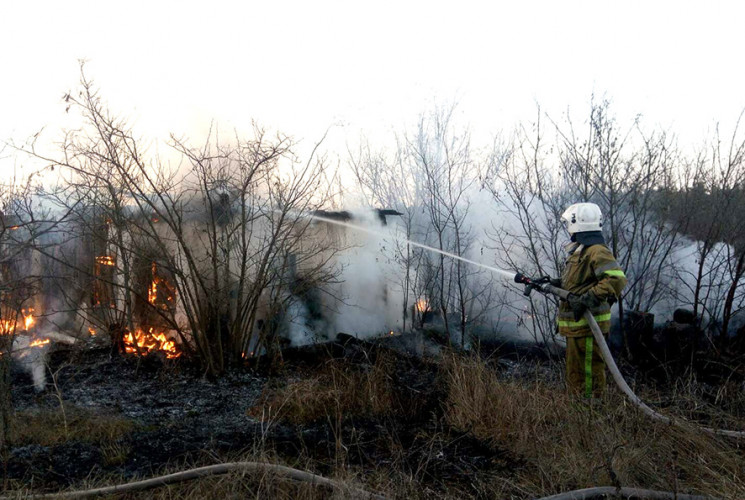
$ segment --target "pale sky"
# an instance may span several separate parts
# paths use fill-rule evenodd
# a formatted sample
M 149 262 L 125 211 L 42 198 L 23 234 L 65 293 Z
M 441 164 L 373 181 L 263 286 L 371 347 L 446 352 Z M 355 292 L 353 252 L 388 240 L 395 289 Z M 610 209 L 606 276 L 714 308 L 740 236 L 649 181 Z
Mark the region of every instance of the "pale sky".
M 87 59 L 87 72 L 115 112 L 130 118 L 139 134 L 165 141 L 169 132 L 199 138 L 213 118 L 226 130 L 247 130 L 252 120 L 312 143 L 334 124 L 327 147 L 343 155 L 344 143 L 358 139 L 361 130 L 373 138 L 415 122 L 418 114 L 430 110 L 434 102 L 459 101 L 460 120 L 469 123 L 476 136 L 484 138 L 535 116 L 535 102 L 557 118 L 568 108 L 583 114 L 592 92 L 609 97 L 620 119 L 642 113 L 645 123 L 676 131 L 684 143 L 699 139 L 715 120 L 732 124 L 745 106 L 744 2 L 626 1 L 374 1 L 142 1 L 1 1 L 0 6 L 0 139 L 22 139 L 46 125 L 45 140 L 58 139 L 61 127 L 69 126 L 61 97 L 77 83 L 79 58 Z M 7 174 L 15 163 L 9 158 L 0 161 L 0 173 Z

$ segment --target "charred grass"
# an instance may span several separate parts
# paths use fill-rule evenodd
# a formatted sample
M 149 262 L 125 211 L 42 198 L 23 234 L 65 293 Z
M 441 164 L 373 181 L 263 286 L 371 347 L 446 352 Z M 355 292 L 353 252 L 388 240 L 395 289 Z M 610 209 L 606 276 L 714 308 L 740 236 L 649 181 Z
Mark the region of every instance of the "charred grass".
M 612 387 L 605 399 L 591 404 L 568 397 L 557 374 L 561 367 L 521 363 L 522 370 L 505 372 L 501 363 L 473 355 L 446 353 L 436 361 L 409 357 L 383 348 L 356 345 L 322 355 L 317 352 L 302 362 L 288 361 L 280 375 L 263 379 L 264 388 L 257 400 L 246 403 L 244 414 L 256 426 L 239 436 L 230 428 L 213 441 L 235 439 L 234 446 L 203 445 L 200 453 L 177 454 L 167 463 L 152 463 L 148 470 L 130 468 L 134 460 L 148 457 L 138 442 L 171 433 L 170 440 L 187 438 L 167 428 L 140 430 L 125 418 L 88 414 L 70 406 L 67 433 L 60 426 L 60 414 L 19 413 L 23 426 L 15 430 L 18 443 L 52 445 L 61 433 L 67 441 L 86 440 L 97 445 L 97 460 L 105 464 L 67 488 L 106 485 L 218 462 L 246 460 L 282 464 L 333 478 L 349 488 L 340 490 L 289 481 L 271 474 L 230 474 L 172 485 L 145 492 L 120 495 L 115 498 L 321 498 L 354 496 L 352 488 L 360 488 L 396 498 L 534 498 L 590 486 L 626 486 L 710 495 L 731 500 L 745 498 L 745 452 L 740 443 L 699 433 L 695 427 L 681 428 L 652 422 L 631 406 Z M 665 412 L 709 425 L 743 429 L 741 396 L 730 382 L 714 388 L 688 380 L 669 388 L 646 385 L 641 396 Z M 13 481 L 11 489 L 51 487 L 37 474 L 31 482 Z M 39 426 L 49 428 L 48 435 L 32 433 Z
M 506 378 L 494 364 L 477 356 L 450 354 L 431 367 L 430 384 L 423 390 L 405 390 L 406 379 L 396 378 L 395 360 L 382 356 L 369 365 L 355 367 L 335 360 L 310 377 L 302 377 L 268 389 L 254 412 L 275 408 L 277 418 L 305 428 L 327 423 L 338 445 L 327 456 L 335 458 L 334 467 L 359 467 L 361 471 L 378 470 L 390 480 L 377 486 L 395 496 L 485 496 L 503 498 L 530 498 L 599 485 L 635 487 L 709 495 L 731 499 L 745 498 L 745 452 L 738 442 L 701 433 L 694 425 L 682 428 L 650 421 L 612 388 L 603 400 L 589 402 L 567 396 L 562 385 L 524 371 L 527 376 Z M 640 388 L 641 396 L 672 415 L 708 426 L 743 429 L 741 398 L 730 382 L 718 387 L 706 387 L 689 380 L 666 390 L 654 387 Z M 377 432 L 365 434 L 371 421 L 377 426 Z M 457 450 L 459 439 L 465 446 Z M 369 460 L 360 459 L 365 452 Z
M 120 416 L 91 411 L 73 406 L 68 406 L 63 409 L 26 410 L 15 414 L 11 426 L 11 441 L 17 445 L 28 445 L 51 446 L 71 441 L 77 441 L 110 445 L 114 444 L 121 438 L 134 430 L 136 426 L 133 421 Z

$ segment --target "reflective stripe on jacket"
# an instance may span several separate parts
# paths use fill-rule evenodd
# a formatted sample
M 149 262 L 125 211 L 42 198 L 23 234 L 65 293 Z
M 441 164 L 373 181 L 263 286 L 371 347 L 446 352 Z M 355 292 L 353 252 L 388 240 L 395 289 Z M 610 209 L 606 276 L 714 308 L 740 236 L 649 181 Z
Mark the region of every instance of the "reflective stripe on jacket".
M 608 299 L 612 297 L 620 301 L 621 292 L 628 282 L 625 275 L 611 252 L 605 245 L 597 244 L 587 247 L 579 247 L 567 258 L 566 263 L 562 276 L 562 288 L 576 295 L 581 295 L 590 291 L 603 302 L 591 311 L 603 333 L 608 333 L 610 329 L 611 314 Z M 575 320 L 573 311 L 566 301 L 561 301 L 559 309 L 558 325 L 560 334 L 571 337 L 575 337 L 591 335 L 591 331 L 585 318 Z

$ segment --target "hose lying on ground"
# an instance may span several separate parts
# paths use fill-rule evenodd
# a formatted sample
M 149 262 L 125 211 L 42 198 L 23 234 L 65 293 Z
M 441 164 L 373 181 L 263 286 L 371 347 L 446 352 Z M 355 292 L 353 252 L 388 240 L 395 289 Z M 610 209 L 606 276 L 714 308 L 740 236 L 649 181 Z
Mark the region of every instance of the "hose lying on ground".
M 272 472 L 297 481 L 326 486 L 348 492 L 350 498 L 360 499 L 387 500 L 384 496 L 346 485 L 309 472 L 274 464 L 255 462 L 235 462 L 201 467 L 163 476 L 111 486 L 91 489 L 57 493 L 22 495 L 27 500 L 83 498 L 148 490 L 170 484 L 233 472 Z M 612 495 L 627 499 L 652 500 L 718 500 L 713 497 L 631 488 L 596 487 L 576 490 L 538 499 L 536 500 L 588 500 L 605 498 Z M 14 496 L 2 496 L 0 500 L 13 500 Z
M 621 374 L 613 358 L 603 335 L 595 319 L 589 310 L 584 313 L 584 317 L 587 321 L 591 329 L 594 338 L 600 349 L 602 357 L 610 371 L 614 380 L 618 386 L 626 395 L 632 403 L 640 409 L 645 414 L 653 419 L 667 424 L 684 425 L 682 421 L 665 416 L 657 412 L 645 404 L 630 388 Z M 716 429 L 695 424 L 699 428 L 703 431 L 709 434 L 741 439 L 745 438 L 745 431 L 739 431 Z M 570 292 L 548 285 L 544 285 L 544 290 L 566 300 Z
M 339 482 L 308 472 L 280 465 L 258 462 L 234 462 L 201 467 L 158 477 L 111 486 L 92 489 L 57 493 L 24 495 L 20 497 L 27 500 L 46 499 L 86 498 L 90 497 L 146 490 L 174 483 L 187 481 L 204 477 L 225 474 L 231 472 L 249 472 L 274 473 L 298 481 L 330 487 L 342 491 L 346 491 L 350 497 L 363 499 L 386 500 L 386 497 L 370 492 L 345 485 Z M 10 500 L 17 497 L 9 496 L 2 496 L 0 500 Z
M 308 472 L 279 465 L 259 462 L 235 462 L 202 467 L 158 477 L 111 486 L 91 489 L 57 493 L 21 495 L 26 500 L 83 498 L 148 490 L 170 484 L 233 472 L 272 472 L 297 481 L 326 486 L 347 492 L 350 498 L 360 499 L 387 500 L 384 496 L 364 490 L 347 486 L 335 481 Z M 536 500 L 594 500 L 612 496 L 627 499 L 652 500 L 718 500 L 713 497 L 633 488 L 593 487 L 540 498 Z M 2 496 L 0 500 L 13 500 L 14 496 Z
M 646 500 L 716 500 L 714 497 L 706 496 L 683 494 L 670 492 L 631 488 L 598 487 L 584 489 L 571 491 L 537 499 L 538 500 L 592 500 L 610 498 L 616 498 Z

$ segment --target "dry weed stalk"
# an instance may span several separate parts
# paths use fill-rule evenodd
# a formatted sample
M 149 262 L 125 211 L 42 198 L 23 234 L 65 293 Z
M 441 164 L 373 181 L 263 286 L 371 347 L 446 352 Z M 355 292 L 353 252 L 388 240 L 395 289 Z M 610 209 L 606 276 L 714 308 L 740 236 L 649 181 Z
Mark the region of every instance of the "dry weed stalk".
M 662 490 L 697 492 L 728 498 L 745 498 L 745 460 L 736 445 L 723 439 L 701 435 L 695 431 L 651 422 L 625 402 L 621 396 L 612 391 L 601 404 L 593 405 L 567 397 L 562 387 L 552 387 L 540 381 L 525 382 L 500 379 L 497 373 L 480 359 L 451 356 L 444 366 L 448 381 L 447 421 L 455 427 L 471 432 L 478 438 L 487 440 L 523 459 L 527 465 L 516 472 L 520 489 L 540 495 L 603 484 L 644 487 Z
M 272 388 L 265 392 L 258 405 L 250 410 L 249 414 L 258 417 L 269 408 L 273 408 L 278 417 L 300 424 L 327 418 L 334 422 L 344 417 L 369 414 L 380 415 L 391 411 L 393 407 L 392 383 L 389 375 L 391 361 L 384 356 L 380 356 L 368 369 L 347 366 L 341 361 L 331 361 L 312 377 L 299 379 L 279 388 Z

